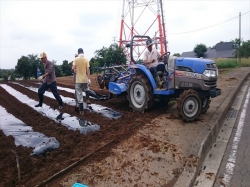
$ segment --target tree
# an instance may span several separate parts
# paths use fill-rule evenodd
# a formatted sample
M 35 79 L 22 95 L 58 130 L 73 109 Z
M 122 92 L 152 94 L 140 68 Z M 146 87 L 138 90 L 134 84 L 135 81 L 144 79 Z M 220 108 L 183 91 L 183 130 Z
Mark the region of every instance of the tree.
M 103 67 L 105 63 L 104 60 L 105 55 L 107 51 L 107 48 L 103 47 L 102 49 L 98 50 L 95 51 L 95 61 L 97 62 L 98 66 Z
M 175 56 L 180 57 L 180 53 L 174 53 L 173 56 Z
M 194 49 L 195 50 L 193 50 L 196 55 L 198 58 L 203 57 L 205 52 L 207 51 L 207 48 L 205 44 L 197 44 Z
M 113 43 L 113 45 L 112 43 L 105 54 L 104 59 L 107 65 L 107 66 L 114 65 L 118 65 L 125 64 L 126 62 L 126 57 L 125 53 L 124 53 L 122 48 L 117 45 L 119 44 Z
M 243 39 L 236 38 L 233 40 L 230 41 L 233 43 L 233 48 L 237 50 L 237 52 L 241 44 Z
M 15 68 L 17 74 L 21 75 L 25 80 L 29 79 L 31 77 L 32 73 L 32 66 L 31 62 L 28 57 L 24 56 L 22 56 L 19 60 L 18 58 L 18 62 Z
M 63 75 L 63 73 L 61 69 L 61 66 L 57 65 L 53 66 L 55 67 L 55 71 L 56 77 L 62 77 Z
M 98 63 L 98 62 L 95 58 L 91 58 L 90 63 L 90 70 L 91 74 L 97 72 L 99 71 L 95 68 L 99 66 Z
M 27 56 L 29 61 L 30 61 L 31 65 L 31 76 L 37 78 L 37 69 L 39 68 L 41 71 L 43 75 L 44 70 L 43 69 L 43 65 L 41 61 L 38 57 L 39 56 L 32 54 L 30 54 Z
M 31 54 L 27 55 L 29 56 L 22 56 L 19 60 L 18 58 L 18 62 L 15 68 L 15 71 L 19 77 L 23 77 L 25 79 L 30 79 L 30 77 L 34 77 L 37 78 L 37 68 L 39 68 L 44 73 L 43 66 L 40 59 L 39 59 L 37 55 Z
M 240 49 L 240 57 L 247 58 L 249 58 L 250 56 L 250 40 L 248 40 L 245 42 L 243 41 L 241 46 Z
M 104 65 L 108 66 L 120 64 L 125 64 L 126 62 L 126 55 L 121 47 L 118 46 L 118 44 L 114 43 L 112 44 L 111 44 L 109 48 L 107 48 L 103 47 L 102 49 L 98 50 L 95 51 L 95 56 L 93 61 L 97 64 L 99 65 L 97 66 L 103 67 Z
M 62 66 L 61 64 L 61 69 L 63 73 L 64 76 L 68 76 L 72 75 L 72 70 L 71 72 L 72 65 L 69 64 L 67 60 L 64 60 Z

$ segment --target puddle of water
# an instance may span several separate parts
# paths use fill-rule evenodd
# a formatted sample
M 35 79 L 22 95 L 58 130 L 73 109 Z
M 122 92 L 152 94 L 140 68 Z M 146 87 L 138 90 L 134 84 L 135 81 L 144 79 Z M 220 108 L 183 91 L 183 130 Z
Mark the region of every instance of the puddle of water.
M 95 104 L 91 104 L 90 107 L 85 103 L 83 103 L 85 109 L 87 109 L 91 111 L 91 112 L 95 112 L 101 114 L 105 117 L 112 119 L 117 119 L 121 117 L 121 113 L 115 111 L 109 108 L 105 107 L 101 105 Z M 71 106 L 75 106 L 76 104 L 75 99 L 67 97 L 60 96 L 62 97 L 63 102 Z M 17 84 L 28 89 L 33 91 L 37 93 L 38 92 L 38 88 L 24 86 L 24 85 L 17 83 L 12 82 L 15 84 Z M 76 92 L 74 91 L 76 90 L 67 88 L 59 87 L 58 85 L 58 89 L 60 88 L 62 90 L 72 93 Z M 50 98 L 55 99 L 52 93 L 50 92 L 45 92 L 45 94 L 44 95 Z
M 33 131 L 32 127 L 26 125 L 25 123 L 18 119 L 14 116 L 7 112 L 5 108 L 3 108 L 0 104 L 0 129 L 3 130 L 4 134 L 7 136 L 13 136 L 15 140 L 15 145 L 18 146 L 30 147 L 34 148 L 32 154 L 31 152 L 31 156 L 33 156 L 43 154 L 43 156 L 46 152 L 54 150 L 58 148 L 60 144 L 56 139 L 55 137 L 48 137 L 41 133 Z
M 35 107 L 38 101 L 31 99 L 25 95 L 21 93 L 7 85 L 3 84 L 1 85 L 0 86 L 2 87 L 10 94 L 16 98 L 21 102 L 28 105 L 29 106 L 33 109 L 45 116 L 64 126 L 65 126 L 70 130 L 78 130 L 82 133 L 86 135 L 89 132 L 95 131 L 100 129 L 100 126 L 96 124 L 93 124 L 90 122 L 87 123 L 90 125 L 86 126 L 81 126 L 79 122 L 80 119 L 75 116 L 71 116 L 70 114 L 64 113 L 60 113 L 60 111 L 58 110 L 51 109 L 49 105 L 43 104 L 43 107 Z

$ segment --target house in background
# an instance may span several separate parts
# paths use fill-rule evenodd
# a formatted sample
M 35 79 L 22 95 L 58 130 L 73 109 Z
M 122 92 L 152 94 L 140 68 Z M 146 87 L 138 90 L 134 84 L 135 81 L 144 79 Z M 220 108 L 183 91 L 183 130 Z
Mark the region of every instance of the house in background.
M 215 49 L 208 48 L 203 57 L 204 58 L 214 59 L 221 58 L 233 58 L 235 57 L 236 49 L 233 48 L 233 42 L 221 42 L 216 44 Z M 184 52 L 179 56 L 182 57 L 188 57 L 197 58 L 196 54 L 192 51 L 188 52 Z

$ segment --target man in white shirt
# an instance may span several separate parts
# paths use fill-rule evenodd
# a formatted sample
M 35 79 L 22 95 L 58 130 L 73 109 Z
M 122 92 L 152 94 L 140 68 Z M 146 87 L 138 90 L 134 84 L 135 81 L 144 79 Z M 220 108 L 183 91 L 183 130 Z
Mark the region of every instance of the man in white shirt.
M 158 59 L 161 55 L 160 54 L 156 49 L 152 49 L 152 46 L 153 44 L 151 39 L 148 39 L 146 42 L 147 47 L 147 51 L 145 51 L 143 59 L 144 63 L 146 66 L 148 68 L 155 79 L 157 88 L 161 88 L 162 84 L 162 80 L 161 82 L 159 75 L 156 74 L 156 68 L 158 64 Z

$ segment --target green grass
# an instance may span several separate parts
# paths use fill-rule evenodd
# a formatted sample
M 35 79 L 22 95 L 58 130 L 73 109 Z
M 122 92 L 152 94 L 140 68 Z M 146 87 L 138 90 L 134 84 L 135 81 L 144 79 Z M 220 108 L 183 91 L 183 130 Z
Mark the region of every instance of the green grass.
M 220 59 L 215 59 L 216 64 L 219 69 L 228 68 L 246 67 L 250 67 L 250 58 L 241 58 L 241 62 L 240 60 L 239 64 L 236 58 L 229 59 L 231 58 L 222 58 Z

